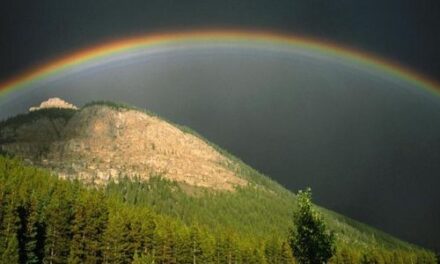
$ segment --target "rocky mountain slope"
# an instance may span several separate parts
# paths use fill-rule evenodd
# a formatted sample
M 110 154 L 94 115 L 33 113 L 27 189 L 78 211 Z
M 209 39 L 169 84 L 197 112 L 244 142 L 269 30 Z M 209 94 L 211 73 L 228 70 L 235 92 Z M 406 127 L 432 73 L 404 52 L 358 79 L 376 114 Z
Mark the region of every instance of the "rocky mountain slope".
M 64 178 L 78 178 L 84 181 L 100 184 L 123 177 L 145 179 L 155 176 L 159 176 L 172 180 L 195 186 L 211 188 L 221 190 L 233 190 L 234 186 L 244 186 L 248 182 L 231 169 L 235 163 L 222 155 L 205 141 L 170 124 L 157 117 L 138 110 L 121 107 L 111 104 L 98 103 L 89 105 L 80 109 L 59 99 L 50 99 L 37 107 L 33 107 L 27 115 L 30 119 L 26 122 L 19 122 L 21 116 L 8 120 L 0 125 L 0 149 L 4 152 L 22 157 L 32 164 L 51 169 Z

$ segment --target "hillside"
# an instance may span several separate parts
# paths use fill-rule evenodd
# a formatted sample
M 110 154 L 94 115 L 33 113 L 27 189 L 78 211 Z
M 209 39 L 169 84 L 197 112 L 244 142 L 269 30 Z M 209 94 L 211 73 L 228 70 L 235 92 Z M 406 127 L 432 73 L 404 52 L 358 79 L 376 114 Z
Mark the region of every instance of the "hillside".
M 78 178 L 85 181 L 100 184 L 122 176 L 132 178 L 148 179 L 152 175 L 160 175 L 165 178 L 195 186 L 224 190 L 231 190 L 236 186 L 244 186 L 247 182 L 227 167 L 235 166 L 232 161 L 222 155 L 202 140 L 191 134 L 183 132 L 178 128 L 156 117 L 131 109 L 118 109 L 98 104 L 91 104 L 78 111 L 72 108 L 42 108 L 36 112 L 32 110 L 29 114 L 29 118 L 35 118 L 31 121 L 18 125 L 14 119 L 9 120 L 10 125 L 4 125 L 1 130 L 0 138 L 1 148 L 5 152 L 20 156 L 36 165 L 52 169 L 60 176 L 64 178 Z M 51 115 L 53 111 L 63 112 L 64 116 L 55 116 Z
M 154 218 L 157 225 L 164 229 L 168 226 L 189 230 L 196 225 L 212 242 L 205 242 L 206 251 L 213 251 L 209 244 L 226 238 L 234 240 L 235 254 L 261 249 L 265 255 L 272 246 L 281 252 L 291 223 L 292 211 L 295 205 L 295 196 L 287 190 L 189 129 L 168 122 L 151 113 L 127 106 L 106 102 L 89 103 L 80 109 L 73 107 L 47 107 L 8 119 L 0 123 L 0 148 L 3 153 L 23 158 L 23 163 L 2 157 L 0 202 L 7 201 L 8 191 L 24 187 L 24 194 L 31 190 L 37 198 L 22 196 L 13 200 L 25 202 L 33 201 L 44 208 L 58 188 L 67 188 L 69 195 L 76 196 L 78 187 L 84 195 L 97 195 L 105 201 L 109 226 L 121 217 L 117 210 L 128 211 L 136 217 L 145 213 Z M 363 253 L 374 252 L 386 263 L 393 263 L 394 255 L 414 261 L 433 257 L 430 253 L 358 222 L 321 208 L 328 226 L 337 233 L 338 253 L 333 263 L 345 263 L 341 260 L 345 255 L 357 261 Z M 163 243 L 166 231 L 159 229 L 157 235 Z M 45 219 L 44 210 L 39 210 L 41 220 Z M 59 181 L 56 176 L 61 178 L 80 181 Z M 176 237 L 186 232 L 176 231 Z M 250 263 L 241 259 L 240 263 Z M 174 241 L 177 248 L 180 242 Z M 270 263 L 279 262 L 266 260 Z M 83 186 L 97 186 L 90 188 Z

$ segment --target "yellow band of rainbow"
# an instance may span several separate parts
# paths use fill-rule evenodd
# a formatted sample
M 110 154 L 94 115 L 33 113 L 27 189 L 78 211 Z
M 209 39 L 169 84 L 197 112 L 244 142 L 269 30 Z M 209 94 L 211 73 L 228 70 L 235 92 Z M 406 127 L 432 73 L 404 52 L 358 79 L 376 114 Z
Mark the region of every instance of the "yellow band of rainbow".
M 0 84 L 0 97 L 4 96 L 8 93 L 15 90 L 26 87 L 31 83 L 59 73 L 70 68 L 93 60 L 97 60 L 126 52 L 134 49 L 154 47 L 171 44 L 201 43 L 205 44 L 216 43 L 228 43 L 270 45 L 270 46 L 279 45 L 295 48 L 300 48 L 309 51 L 339 57 L 350 60 L 357 64 L 372 67 L 385 73 L 402 79 L 427 90 L 433 94 L 440 95 L 440 85 L 433 81 L 419 74 L 396 63 L 390 62 L 373 55 L 325 42 L 301 37 L 258 31 L 216 30 L 210 30 L 208 31 L 196 31 L 173 33 L 156 34 L 124 39 L 97 46 L 68 55 L 44 65 L 23 73 Z

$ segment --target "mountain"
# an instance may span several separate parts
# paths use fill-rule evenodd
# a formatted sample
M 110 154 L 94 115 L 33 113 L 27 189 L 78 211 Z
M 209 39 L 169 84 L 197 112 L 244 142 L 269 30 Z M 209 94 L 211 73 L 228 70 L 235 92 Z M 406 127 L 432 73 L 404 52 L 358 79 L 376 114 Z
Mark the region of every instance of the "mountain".
M 61 99 L 50 99 L 38 108 L 31 108 L 27 115 L 10 119 L 3 125 L 0 133 L 1 149 L 6 152 L 20 156 L 36 165 L 52 169 L 62 178 L 78 178 L 86 182 L 104 183 L 112 179 L 116 179 L 121 175 L 131 178 L 136 177 L 146 180 L 153 175 L 160 175 L 167 179 L 184 183 L 194 186 L 210 188 L 221 190 L 233 190 L 235 186 L 243 186 L 247 184 L 246 180 L 230 168 L 236 166 L 235 162 L 224 156 L 203 140 L 196 136 L 185 132 L 155 116 L 146 114 L 137 110 L 120 107 L 115 104 L 90 104 L 78 111 L 73 106 L 69 107 L 67 103 L 61 103 Z M 51 107 L 46 107 L 56 101 L 60 103 Z M 26 117 L 30 119 L 23 123 L 19 120 Z
M 0 149 L 4 156 L 0 161 L 0 203 L 16 209 L 0 211 L 0 216 L 11 214 L 11 219 L 15 219 L 11 212 L 23 210 L 24 214 L 16 216 L 17 231 L 11 232 L 4 228 L 6 218 L 0 218 L 0 234 L 17 234 L 18 248 L 24 248 L 18 257 L 23 260 L 48 258 L 47 243 L 42 247 L 39 257 L 26 251 L 26 238 L 37 249 L 38 226 L 50 227 L 48 215 L 54 214 L 50 202 L 56 199 L 58 209 L 65 208 L 65 217 L 70 223 L 64 243 L 69 244 L 68 249 L 60 249 L 61 259 L 75 263 L 71 258 L 74 251 L 77 218 L 100 208 L 103 212 L 92 217 L 103 220 L 100 233 L 95 230 L 94 236 L 103 235 L 91 245 L 101 245 L 97 262 L 104 261 L 114 253 L 104 250 L 116 241 L 127 246 L 123 251 L 127 255 L 124 261 L 134 261 L 135 255 L 144 253 L 160 263 L 187 263 L 179 258 L 191 253 L 179 253 L 178 248 L 184 249 L 187 238 L 194 243 L 194 229 L 206 239 L 198 241 L 205 262 L 231 263 L 233 256 L 236 263 L 250 263 L 249 258 L 259 256 L 253 263 L 281 263 L 292 221 L 292 212 L 295 206 L 295 195 L 267 177 L 248 166 L 238 159 L 189 129 L 169 122 L 152 113 L 129 106 L 108 102 L 93 102 L 79 108 L 58 98 L 52 98 L 24 114 L 0 122 Z M 335 232 L 337 240 L 337 252 L 331 263 L 357 263 L 367 255 L 379 261 L 373 263 L 433 263 L 435 256 L 430 252 L 331 211 L 318 207 L 328 227 Z M 137 230 L 158 238 L 149 240 L 153 244 L 147 246 L 144 238 L 132 238 L 131 242 L 122 241 L 136 225 L 134 221 L 153 224 L 155 230 Z M 35 232 L 29 232 L 29 217 L 34 215 Z M 5 252 L 12 240 L 6 240 L 3 247 Z M 42 237 L 49 237 L 48 230 L 41 231 Z M 89 203 L 94 209 L 89 212 L 85 209 Z M 193 263 L 195 256 L 194 252 L 188 263 Z M 161 257 L 155 254 L 161 249 Z M 10 156 L 17 157 L 23 161 L 18 161 Z M 60 188 L 63 194 L 57 197 Z M 220 260 L 226 251 L 225 259 Z M 136 243 L 138 250 L 132 248 Z M 0 256 L 2 247 L 0 238 Z

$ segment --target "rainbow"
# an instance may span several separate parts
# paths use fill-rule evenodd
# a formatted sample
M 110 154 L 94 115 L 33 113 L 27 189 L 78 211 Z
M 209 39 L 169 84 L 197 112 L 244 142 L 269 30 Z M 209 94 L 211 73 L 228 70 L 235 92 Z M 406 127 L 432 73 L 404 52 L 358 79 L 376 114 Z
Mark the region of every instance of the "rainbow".
M 187 44 L 200 43 L 202 44 L 231 43 L 270 46 L 279 46 L 291 48 L 298 48 L 321 54 L 339 57 L 346 59 L 362 66 L 368 66 L 411 83 L 417 86 L 425 89 L 432 93 L 440 96 L 440 86 L 435 82 L 421 75 L 394 62 L 388 61 L 368 53 L 362 52 L 331 43 L 300 37 L 267 32 L 255 31 L 215 30 L 208 31 L 197 31 L 174 33 L 155 34 L 124 39 L 97 46 L 74 53 L 27 71 L 0 84 L 0 97 L 3 97 L 10 92 L 30 86 L 34 82 L 60 73 L 73 67 L 92 61 L 102 59 L 133 50 L 139 49 L 159 47 L 171 44 Z

